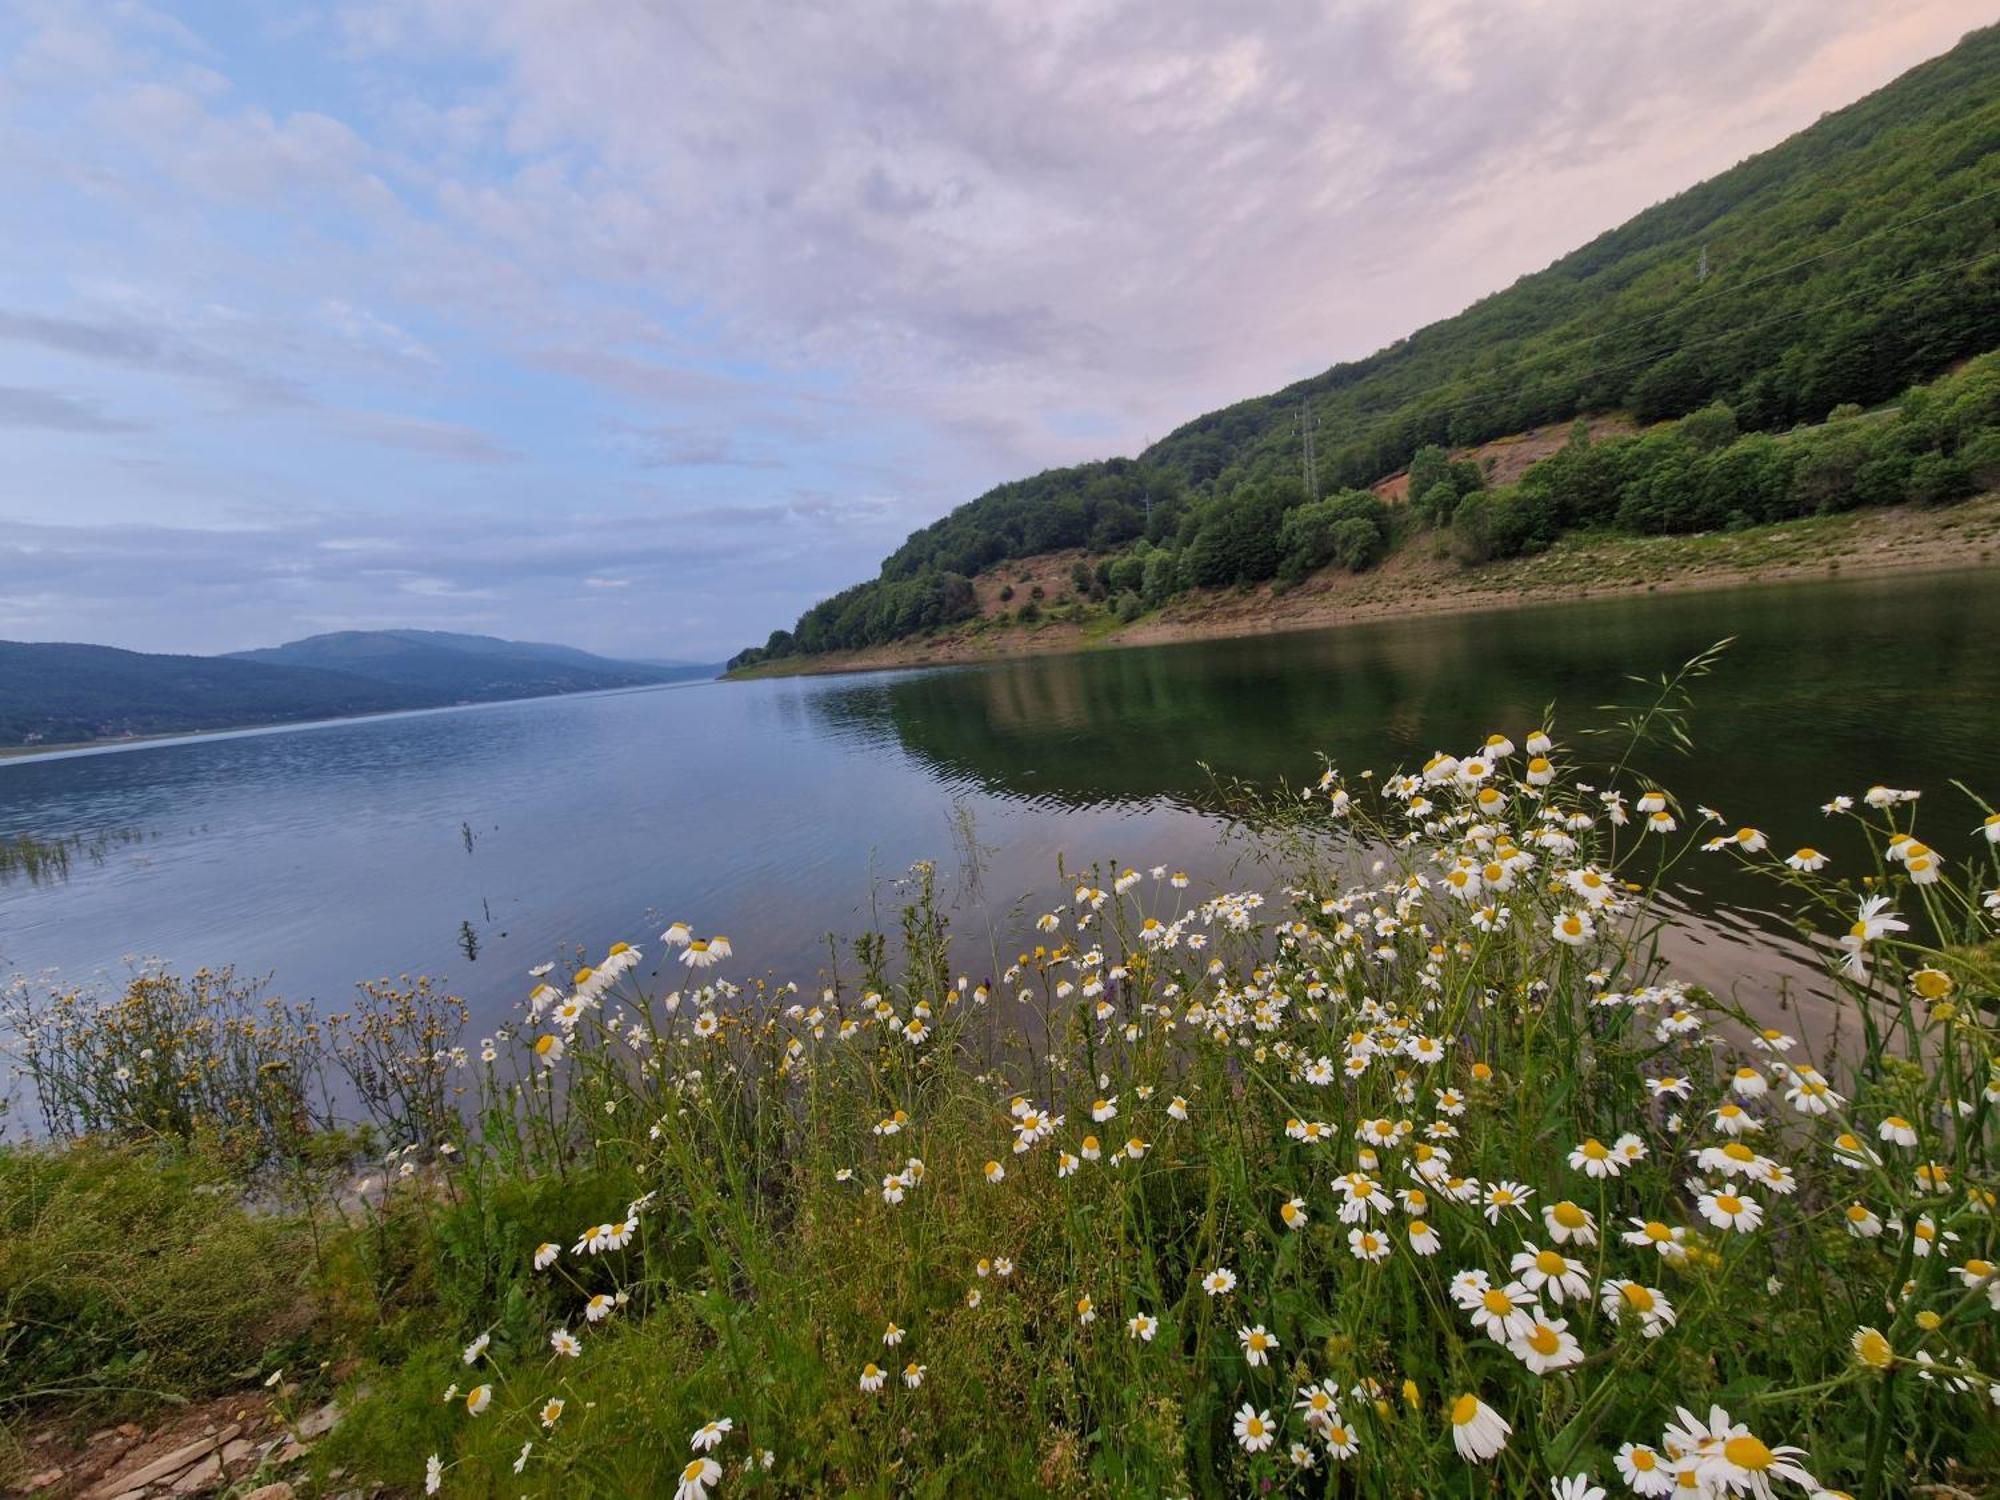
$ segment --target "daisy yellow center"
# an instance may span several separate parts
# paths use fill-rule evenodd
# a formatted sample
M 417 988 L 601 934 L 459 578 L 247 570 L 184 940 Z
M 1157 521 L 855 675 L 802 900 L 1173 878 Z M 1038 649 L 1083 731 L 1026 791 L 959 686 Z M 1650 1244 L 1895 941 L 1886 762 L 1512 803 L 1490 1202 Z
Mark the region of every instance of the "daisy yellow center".
M 1261 1418 L 1253 1416 L 1245 1420 L 1245 1432 L 1252 1437 L 1261 1437 L 1265 1430 L 1265 1425 Z
M 1598 1139 L 1592 1138 L 1583 1143 L 1580 1149 L 1585 1157 L 1595 1160 L 1603 1160 L 1609 1157 L 1610 1151 Z
M 1568 1200 L 1564 1200 L 1553 1207 L 1552 1216 L 1555 1222 L 1568 1229 L 1581 1228 L 1586 1219 L 1585 1213 L 1579 1206 Z
M 1751 1149 L 1739 1142 L 1731 1142 L 1723 1148 L 1723 1154 L 1735 1161 L 1746 1163 L 1753 1161 L 1755 1154 Z
M 697 1479 L 703 1472 L 705 1460 L 696 1459 L 689 1462 L 682 1471 L 682 1482 L 691 1482 Z
M 1728 1439 L 1723 1445 L 1723 1456 L 1728 1462 L 1742 1469 L 1761 1472 L 1770 1468 L 1776 1461 L 1775 1455 L 1762 1441 L 1753 1436 L 1746 1435 Z
M 1409 1231 L 1412 1238 L 1421 1238 L 1429 1234 L 1429 1227 L 1426 1221 L 1419 1219 L 1410 1222 Z
M 1893 1351 L 1887 1339 L 1878 1331 L 1871 1329 L 1863 1333 L 1856 1342 L 1856 1352 L 1862 1362 L 1874 1368 L 1885 1369 L 1893 1362 Z
M 1866 1221 L 1871 1215 L 1871 1211 L 1862 1204 L 1857 1203 L 1850 1206 L 1846 1211 L 1846 1215 L 1850 1222 L 1858 1223 Z
M 1454 1424 L 1462 1426 L 1470 1422 L 1477 1413 L 1479 1402 L 1473 1394 L 1466 1394 L 1459 1397 L 1453 1405 L 1451 1416 Z
M 1636 1448 L 1629 1455 L 1630 1464 L 1636 1471 L 1649 1473 L 1656 1469 L 1658 1461 L 1656 1456 L 1650 1449 Z
M 1638 1283 L 1626 1283 L 1622 1289 L 1622 1294 L 1628 1304 L 1638 1311 L 1643 1312 L 1651 1311 L 1656 1303 L 1651 1291 Z
M 1538 1325 L 1531 1333 L 1526 1341 L 1536 1353 L 1545 1356 L 1553 1355 L 1560 1348 L 1560 1339 L 1556 1332 L 1545 1325 Z
M 1513 1311 L 1513 1302 L 1502 1290 L 1490 1289 L 1483 1293 L 1484 1307 L 1488 1312 L 1497 1316 L 1505 1316 Z
M 1716 1206 L 1725 1214 L 1732 1215 L 1739 1214 L 1743 1208 L 1743 1202 L 1739 1197 L 1729 1194 L 1718 1194 L 1715 1199 Z
M 1536 1268 L 1544 1274 L 1550 1276 L 1562 1275 L 1566 1269 L 1565 1258 L 1555 1251 L 1545 1249 L 1538 1252 L 1535 1258 Z
M 1673 1238 L 1673 1232 L 1671 1228 L 1658 1221 L 1649 1221 L 1644 1227 L 1643 1232 L 1649 1240 L 1657 1243 L 1669 1241 Z

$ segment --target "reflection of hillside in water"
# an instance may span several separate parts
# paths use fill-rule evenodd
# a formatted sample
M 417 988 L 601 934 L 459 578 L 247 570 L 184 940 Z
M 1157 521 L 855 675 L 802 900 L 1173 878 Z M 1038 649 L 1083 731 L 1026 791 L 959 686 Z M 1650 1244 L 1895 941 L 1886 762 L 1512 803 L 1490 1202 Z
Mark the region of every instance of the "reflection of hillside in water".
M 1598 705 L 1643 703 L 1652 695 L 1628 676 L 1658 677 L 1725 635 L 1737 638 L 1714 674 L 1695 686 L 1691 754 L 1645 750 L 1622 780 L 1629 790 L 1653 775 L 1682 799 L 1766 829 L 1778 850 L 1813 842 L 1847 868 L 1861 867 L 1860 839 L 1817 809 L 1837 791 L 1857 794 L 1874 781 L 1926 789 L 1925 837 L 1949 852 L 1963 852 L 1975 816 L 1950 781 L 2000 794 L 2000 657 L 1987 647 L 2000 623 L 2000 595 L 1981 574 L 1609 600 L 1504 613 L 1379 622 L 1312 633 L 1023 659 L 985 667 L 875 676 L 803 695 L 806 711 L 833 733 L 897 746 L 942 782 L 1043 808 L 1214 808 L 1210 775 L 1270 785 L 1314 778 L 1320 752 L 1349 773 L 1414 764 L 1439 747 L 1463 752 L 1493 728 L 1519 736 L 1556 707 L 1558 735 L 1581 763 L 1606 767 L 1624 751 L 1624 739 L 1580 732 L 1614 719 Z M 1691 975 L 1719 990 L 1771 987 L 1771 940 L 1804 958 L 1775 886 L 1738 868 L 1729 856 L 1692 855 L 1672 876 L 1668 894 L 1684 907 L 1680 948 Z

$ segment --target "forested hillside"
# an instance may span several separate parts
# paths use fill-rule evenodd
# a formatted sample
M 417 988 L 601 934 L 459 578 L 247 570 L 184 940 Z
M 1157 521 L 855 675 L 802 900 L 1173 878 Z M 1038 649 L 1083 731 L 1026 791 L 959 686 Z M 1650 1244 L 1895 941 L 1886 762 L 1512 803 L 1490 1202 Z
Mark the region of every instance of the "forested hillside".
M 1000 486 L 909 537 L 872 579 L 820 603 L 732 664 L 879 644 L 955 622 L 975 611 L 969 576 L 1007 560 L 1081 546 L 1100 556 L 1080 590 L 1132 617 L 1186 589 L 1295 578 L 1328 565 L 1367 568 L 1415 527 L 1437 527 L 1468 562 L 1547 545 L 1566 528 L 1691 531 L 1867 504 L 1942 503 L 1993 481 L 1991 372 L 1943 393 L 1950 421 L 1928 408 L 1893 428 L 1849 425 L 1823 441 L 1782 443 L 1778 436 L 1888 402 L 2000 343 L 2000 28 L 1986 28 L 1872 95 L 1723 174 L 1655 207 L 1515 285 L 1364 359 L 1190 422 L 1138 456 L 1056 470 Z M 1642 427 L 1687 416 L 1672 444 L 1660 433 L 1616 444 L 1579 443 L 1505 488 L 1445 451 L 1576 416 L 1627 411 Z M 1410 506 L 1391 509 L 1367 489 L 1408 466 Z M 1305 471 L 1301 427 L 1312 425 L 1315 471 Z

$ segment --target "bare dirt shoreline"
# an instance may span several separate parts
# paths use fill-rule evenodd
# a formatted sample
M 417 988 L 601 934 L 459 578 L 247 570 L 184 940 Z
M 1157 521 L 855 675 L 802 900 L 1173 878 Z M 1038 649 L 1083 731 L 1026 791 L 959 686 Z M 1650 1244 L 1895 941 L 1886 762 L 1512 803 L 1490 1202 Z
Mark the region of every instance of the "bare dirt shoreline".
M 1474 611 L 1629 594 L 1683 592 L 1897 572 L 1943 572 L 1992 567 L 2000 558 L 2000 495 L 1989 494 L 1950 508 L 1859 511 L 1736 532 L 1687 537 L 1570 537 L 1540 556 L 1468 569 L 1440 554 L 1428 537 L 1416 537 L 1370 574 L 1326 572 L 1282 593 L 1269 586 L 1177 599 L 1162 610 L 1121 627 L 1101 609 L 1076 620 L 1047 620 L 1029 627 L 1007 619 L 997 591 L 1010 585 L 1021 598 L 1037 585 L 1060 608 L 1074 552 L 1009 563 L 975 581 L 982 617 L 936 635 L 865 650 L 782 660 L 730 674 L 730 678 L 826 674 L 981 662 L 1033 655 L 1320 629 L 1375 619 Z

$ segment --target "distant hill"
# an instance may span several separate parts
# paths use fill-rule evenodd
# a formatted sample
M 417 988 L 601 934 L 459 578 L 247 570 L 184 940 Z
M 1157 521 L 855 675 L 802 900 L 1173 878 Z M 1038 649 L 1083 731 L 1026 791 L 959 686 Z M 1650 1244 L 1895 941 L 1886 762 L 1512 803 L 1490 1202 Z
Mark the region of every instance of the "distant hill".
M 1525 517 L 1509 502 L 1510 478 L 1463 465 L 1441 473 L 1432 459 L 1511 435 L 1624 412 L 1641 428 L 1702 412 L 1746 435 L 1783 433 L 1850 403 L 1874 407 L 1996 345 L 2000 303 L 2000 27 L 1991 27 L 1781 143 L 1646 211 L 1508 288 L 1370 355 L 1189 422 L 1138 455 L 1064 468 L 1003 484 L 911 534 L 871 578 L 817 604 L 732 664 L 861 648 L 934 632 L 979 614 L 972 578 L 1024 559 L 1080 548 L 1103 565 L 1079 564 L 1074 601 L 1115 605 L 1125 619 L 1189 591 L 1292 580 L 1345 556 L 1368 564 L 1408 538 L 1405 515 L 1456 547 L 1447 503 L 1486 489 L 1475 519 L 1541 546 L 1567 526 L 1609 522 L 1627 530 L 1701 529 L 1704 508 L 1659 503 L 1656 471 L 1612 454 L 1584 506 L 1568 476 L 1540 476 L 1557 503 Z M 1915 481 L 1880 468 L 1859 490 L 1868 505 L 1937 497 L 1932 469 L 1959 463 L 1959 437 L 1984 430 L 1983 418 L 1943 436 L 1908 431 Z M 1783 503 L 1726 496 L 1721 514 L 1772 520 L 1853 503 L 1810 464 Z M 1357 498 L 1416 461 L 1427 485 L 1417 504 L 1388 517 Z M 1037 620 L 1055 598 L 1016 605 Z
M 0 642 L 0 745 L 49 744 L 286 722 L 425 707 L 437 698 L 415 688 L 347 673 L 213 657 L 147 654 L 88 644 Z
M 314 636 L 273 647 L 233 653 L 232 659 L 266 664 L 334 670 L 432 691 L 448 702 L 535 696 L 652 684 L 694 676 L 714 669 L 613 660 L 569 647 L 433 631 L 389 630 L 340 632 Z
M 198 732 L 439 706 L 649 685 L 713 675 L 713 666 L 620 661 L 561 646 L 506 641 L 490 637 L 410 630 L 335 633 L 264 649 L 214 657 L 148 654 L 89 644 L 0 642 L 0 746 L 48 745 L 145 735 Z

